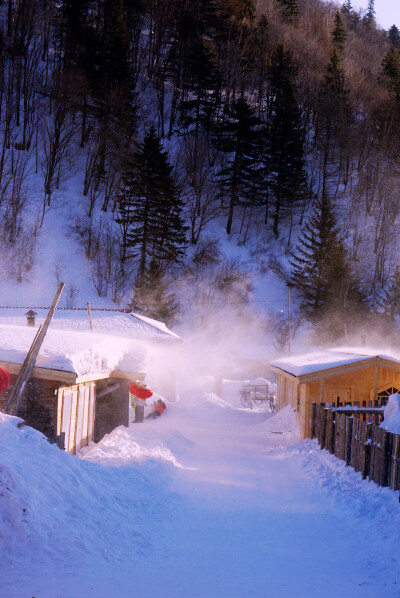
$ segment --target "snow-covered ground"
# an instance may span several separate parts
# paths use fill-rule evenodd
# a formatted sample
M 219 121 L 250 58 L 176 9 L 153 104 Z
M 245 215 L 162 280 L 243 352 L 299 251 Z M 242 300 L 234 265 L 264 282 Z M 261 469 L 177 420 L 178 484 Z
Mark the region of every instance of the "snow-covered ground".
M 367 481 L 326 451 L 320 451 L 315 441 L 300 442 L 294 413 L 289 409 L 273 415 L 260 407 L 252 411 L 241 408 L 234 384 L 225 384 L 223 399 L 191 390 L 169 405 L 161 418 L 119 428 L 96 445 L 91 445 L 79 458 L 65 454 L 29 427 L 18 427 L 18 419 L 0 414 L 0 598 L 133 598 L 247 598 L 326 598 L 335 597 L 392 598 L 400 596 L 400 513 L 398 494 Z

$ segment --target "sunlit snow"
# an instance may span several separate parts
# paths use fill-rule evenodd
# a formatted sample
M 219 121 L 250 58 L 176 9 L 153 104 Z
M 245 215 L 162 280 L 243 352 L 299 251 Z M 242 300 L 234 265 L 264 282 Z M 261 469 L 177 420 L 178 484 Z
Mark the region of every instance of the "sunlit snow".
M 176 598 L 247 598 L 337 598 L 396 598 L 400 581 L 398 548 L 400 521 L 398 494 L 369 482 L 326 451 L 320 451 L 316 441 L 300 441 L 294 412 L 289 407 L 274 415 L 262 406 L 252 411 L 241 406 L 235 383 L 226 380 L 222 398 L 200 390 L 181 394 L 179 402 L 169 403 L 161 418 L 119 428 L 74 457 L 49 444 L 41 434 L 26 426 L 20 427 L 18 418 L 0 415 L 0 515 L 1 525 L 0 598 L 95 598 Z

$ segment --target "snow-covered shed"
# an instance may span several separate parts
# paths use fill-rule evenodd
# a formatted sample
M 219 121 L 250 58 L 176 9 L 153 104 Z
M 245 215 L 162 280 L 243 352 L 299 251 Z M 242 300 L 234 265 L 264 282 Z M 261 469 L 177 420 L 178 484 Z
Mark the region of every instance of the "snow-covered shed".
M 36 361 L 32 376 L 18 413 L 27 423 L 40 430 L 52 441 L 57 442 L 72 454 L 93 440 L 97 441 L 117 426 L 129 424 L 129 380 L 134 379 L 143 380 L 156 392 L 170 399 L 174 398 L 174 348 L 180 345 L 181 339 L 163 324 L 138 314 L 106 311 L 92 311 L 90 322 L 86 311 L 57 309 Z M 47 310 L 35 308 L 35 323 L 27 323 L 26 309 L 0 309 L 0 366 L 4 367 L 11 373 L 11 385 L 0 397 L 0 409 L 4 406 L 39 326 L 45 319 Z
M 348 405 L 361 407 L 380 406 L 386 404 L 388 397 L 400 388 L 400 356 L 363 348 L 362 349 L 342 348 L 323 350 L 301 355 L 283 358 L 272 361 L 270 365 L 277 376 L 277 410 L 290 404 L 297 413 L 302 438 L 310 437 L 311 406 L 313 402 L 344 406 Z

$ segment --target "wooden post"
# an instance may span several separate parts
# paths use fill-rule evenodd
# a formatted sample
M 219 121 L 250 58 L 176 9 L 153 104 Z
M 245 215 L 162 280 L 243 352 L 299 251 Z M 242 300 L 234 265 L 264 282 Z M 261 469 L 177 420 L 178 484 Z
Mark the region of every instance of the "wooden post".
M 87 308 L 89 320 L 90 330 L 93 330 L 92 322 L 91 313 L 90 303 L 88 301 L 87 304 Z
M 316 402 L 312 402 L 311 409 L 311 416 L 310 429 L 310 433 L 311 439 L 315 438 L 316 436 Z
M 374 372 L 374 405 L 376 405 L 376 403 L 378 396 L 378 367 L 379 366 L 375 365 Z
M 327 409 L 323 408 L 321 409 L 320 420 L 320 445 L 321 449 L 324 449 L 326 445 L 326 433 L 327 413 Z
M 345 431 L 345 459 L 346 465 L 349 465 L 351 460 L 352 437 L 353 433 L 353 424 L 354 418 L 352 417 L 348 417 L 347 415 L 345 426 L 346 426 Z
M 378 428 L 382 430 L 381 445 L 381 473 L 379 483 L 380 486 L 385 487 L 389 486 L 390 480 L 389 476 L 390 464 L 390 453 L 389 449 L 391 448 L 391 434 L 384 429 Z
M 371 437 L 372 425 L 373 424 L 367 423 L 365 428 L 364 439 L 364 452 L 361 465 L 362 465 L 361 471 L 363 479 L 367 478 L 369 474 L 370 468 L 370 459 L 371 445 L 370 441 Z
M 326 433 L 325 446 L 328 451 L 332 454 L 334 453 L 335 431 L 335 425 L 334 412 L 330 409 L 326 409 L 327 414 L 326 415 Z
M 342 460 L 345 460 L 345 448 L 346 426 L 346 420 L 349 418 L 343 413 L 339 413 L 335 412 L 335 435 L 334 452 L 335 456 Z
M 30 378 L 33 370 L 36 359 L 53 316 L 60 297 L 65 285 L 64 283 L 60 283 L 53 301 L 45 320 L 44 324 L 40 327 L 30 348 L 16 380 L 14 387 L 6 404 L 5 412 L 11 415 L 15 415 L 18 410 L 19 404 L 24 394 L 26 387 L 26 385 Z
M 392 462 L 391 466 L 390 479 L 390 487 L 393 491 L 398 489 L 399 458 L 400 452 L 400 435 L 394 434 L 391 458 Z

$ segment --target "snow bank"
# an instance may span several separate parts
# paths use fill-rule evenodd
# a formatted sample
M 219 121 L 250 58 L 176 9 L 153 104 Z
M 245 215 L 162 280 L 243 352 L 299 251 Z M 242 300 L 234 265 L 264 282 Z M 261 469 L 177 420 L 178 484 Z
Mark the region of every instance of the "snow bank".
M 384 410 L 384 421 L 379 426 L 393 433 L 400 434 L 400 394 L 397 393 L 390 396 Z
M 59 566 L 66 561 L 70 567 L 81 570 L 101 561 L 108 564 L 125 562 L 127 545 L 131 554 L 141 554 L 154 548 L 155 539 L 152 533 L 152 526 L 143 523 L 151 518 L 153 509 L 162 509 L 160 502 L 165 500 L 165 492 L 159 487 L 153 488 L 153 481 L 162 479 L 162 474 L 151 476 L 151 468 L 144 474 L 131 455 L 130 467 L 112 470 L 91 462 L 79 459 L 60 450 L 56 445 L 50 445 L 45 437 L 34 429 L 24 425 L 20 419 L 0 413 L 0 576 L 0 597 L 6 597 L 2 592 L 3 582 L 20 579 L 20 565 L 13 569 L 16 563 L 24 562 L 24 574 L 26 578 L 36 569 L 49 571 L 50 562 Z M 135 490 L 135 495 L 124 490 L 127 485 Z M 118 446 L 119 436 L 117 432 L 113 442 Z
M 118 429 L 76 458 L 49 444 L 40 433 L 23 425 L 20 419 L 0 414 L 0 598 L 35 596 L 42 598 L 111 598 L 190 596 L 194 598 L 213 596 L 220 598 L 266 597 L 290 598 L 294 596 L 370 598 L 398 596 L 400 561 L 397 548 L 400 522 L 397 494 L 363 480 L 360 475 L 326 451 L 320 451 L 316 441 L 299 442 L 294 410 L 288 407 L 275 414 L 253 412 L 236 407 L 208 392 L 172 403 L 160 418 Z

